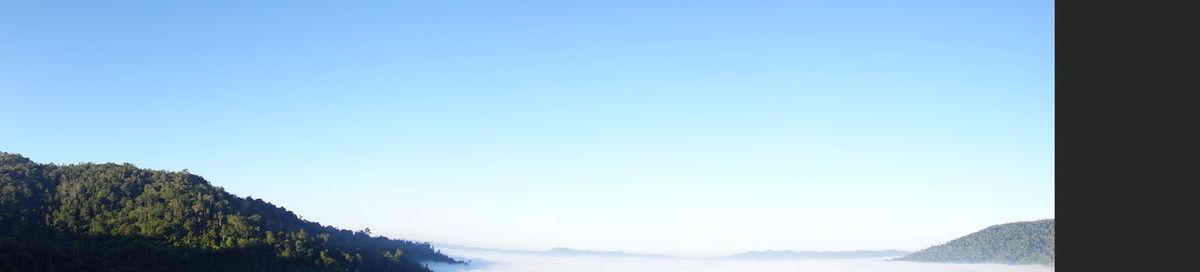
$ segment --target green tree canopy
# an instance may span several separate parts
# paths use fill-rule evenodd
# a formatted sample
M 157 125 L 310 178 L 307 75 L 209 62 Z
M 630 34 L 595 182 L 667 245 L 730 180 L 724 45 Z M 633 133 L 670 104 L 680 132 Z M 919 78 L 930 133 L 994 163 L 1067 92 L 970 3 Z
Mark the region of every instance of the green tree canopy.
M 140 169 L 130 164 L 88 163 L 62 166 L 36 163 L 20 155 L 0 152 L 0 270 L 33 271 L 428 271 L 420 262 L 427 261 L 461 263 L 435 250 L 428 244 L 371 235 L 369 229 L 355 232 L 304 220 L 292 212 L 259 199 L 236 196 L 196 175 L 183 171 L 176 172 Z

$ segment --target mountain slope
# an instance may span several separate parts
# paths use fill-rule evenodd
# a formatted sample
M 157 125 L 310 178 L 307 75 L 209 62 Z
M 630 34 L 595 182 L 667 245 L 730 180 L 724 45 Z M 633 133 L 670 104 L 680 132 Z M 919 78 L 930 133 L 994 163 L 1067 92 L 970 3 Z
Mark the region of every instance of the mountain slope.
M 1054 218 L 1036 221 L 1011 223 L 991 226 L 983 230 L 967 235 L 944 244 L 931 247 L 905 256 L 895 260 L 908 261 L 931 262 L 977 263 L 1032 264 L 1054 265 L 1055 260 L 1054 227 Z
M 455 263 L 459 262 L 436 251 L 427 243 L 419 243 L 371 235 L 368 231 L 348 231 L 301 219 L 290 211 L 259 199 L 237 197 L 191 173 L 139 169 L 130 164 L 78 164 L 62 166 L 35 163 L 19 155 L 0 152 L 0 270 L 33 271 L 404 271 L 430 271 L 418 262 L 430 261 Z

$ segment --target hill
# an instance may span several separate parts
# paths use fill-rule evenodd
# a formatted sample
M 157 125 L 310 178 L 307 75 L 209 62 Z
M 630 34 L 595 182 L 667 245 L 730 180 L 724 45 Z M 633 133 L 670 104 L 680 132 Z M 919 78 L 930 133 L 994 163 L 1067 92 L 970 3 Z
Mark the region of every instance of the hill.
M 130 164 L 88 163 L 61 166 L 36 163 L 20 155 L 0 152 L 0 270 L 7 271 L 404 271 L 428 271 L 421 262 L 462 263 L 435 250 L 428 244 L 371 235 L 370 230 L 350 231 L 301 219 L 290 211 L 259 199 L 238 197 L 192 173 L 140 169 Z
M 907 251 L 891 250 L 867 250 L 845 251 L 815 251 L 768 250 L 764 251 L 751 251 L 732 255 L 724 257 L 721 259 L 740 260 L 775 260 L 814 259 L 843 259 L 866 258 L 878 258 L 902 256 L 911 253 Z
M 906 261 L 933 262 L 972 263 L 1035 264 L 1055 265 L 1055 241 L 1054 218 L 1036 221 L 1011 223 L 991 226 L 980 231 L 953 240 L 944 244 L 931 247 L 905 256 L 895 260 Z

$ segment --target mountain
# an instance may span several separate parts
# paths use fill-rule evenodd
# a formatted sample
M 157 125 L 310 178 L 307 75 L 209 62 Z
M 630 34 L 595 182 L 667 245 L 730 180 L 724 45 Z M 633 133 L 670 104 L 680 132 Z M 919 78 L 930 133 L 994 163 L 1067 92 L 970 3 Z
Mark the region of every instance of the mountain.
M 462 263 L 441 253 L 428 244 L 371 235 L 370 230 L 350 231 L 301 219 L 290 211 L 259 199 L 238 197 L 196 175 L 184 171 L 176 172 L 140 169 L 130 164 L 90 163 L 68 165 L 38 164 L 20 155 L 0 152 L 0 271 L 365 271 L 429 271 L 421 262 Z
M 721 257 L 722 259 L 741 260 L 782 260 L 805 259 L 842 259 L 865 258 L 878 258 L 902 256 L 911 253 L 907 251 L 891 250 L 867 250 L 845 251 L 817 251 L 767 250 L 765 251 L 752 251 Z
M 931 247 L 905 256 L 895 260 L 926 262 L 979 263 L 1030 264 L 1055 265 L 1055 239 L 1054 218 L 1035 221 L 1011 223 L 991 226 L 980 231 L 953 240 L 944 244 Z

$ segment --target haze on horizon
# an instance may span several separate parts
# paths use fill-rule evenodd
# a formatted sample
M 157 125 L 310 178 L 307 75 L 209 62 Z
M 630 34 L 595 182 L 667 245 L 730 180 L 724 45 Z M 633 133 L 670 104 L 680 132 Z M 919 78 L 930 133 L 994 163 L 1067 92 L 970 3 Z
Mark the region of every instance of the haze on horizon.
M 469 265 L 436 263 L 428 263 L 429 268 L 436 272 L 507 272 L 511 271 L 530 272 L 550 271 L 557 272 L 636 271 L 671 272 L 677 271 L 698 272 L 737 272 L 744 271 L 771 272 L 775 271 L 840 272 L 915 271 L 930 272 L 951 272 L 960 271 L 983 272 L 1054 272 L 1056 267 L 1043 265 L 968 264 L 891 261 L 876 258 L 858 259 L 834 259 L 808 258 L 800 260 L 737 260 L 690 258 L 668 258 L 614 257 L 579 255 L 516 254 L 465 250 L 445 250 L 444 252 L 456 258 L 473 260 Z
M 20 153 L 42 163 L 127 162 L 153 169 L 188 170 L 235 194 L 265 199 L 320 223 L 400 238 L 490 248 L 543 250 L 555 247 L 693 256 L 716 256 L 754 250 L 922 249 L 996 224 L 1054 218 L 1054 44 L 1053 1 L 702 1 L 607 1 L 439 2 L 217 1 L 191 2 L 138 1 L 90 2 L 24 1 L 5 4 L 0 15 L 0 112 L 11 130 L 0 134 L 0 151 Z

